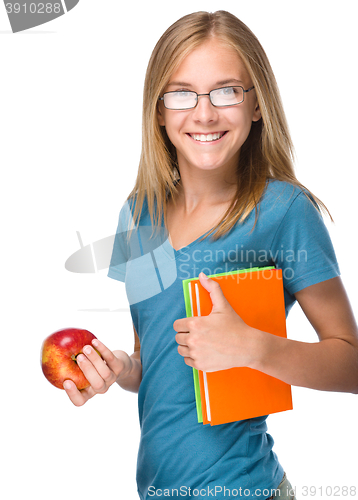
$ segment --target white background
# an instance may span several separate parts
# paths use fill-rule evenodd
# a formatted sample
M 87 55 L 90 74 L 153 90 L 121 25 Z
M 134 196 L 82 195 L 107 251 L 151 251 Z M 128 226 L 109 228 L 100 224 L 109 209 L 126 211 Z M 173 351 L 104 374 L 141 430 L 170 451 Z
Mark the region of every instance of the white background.
M 137 396 L 116 386 L 79 409 L 72 405 L 65 394 L 48 383 L 41 371 L 39 359 L 42 340 L 55 330 L 69 325 L 89 329 L 112 349 L 133 350 L 133 332 L 123 285 L 106 277 L 106 270 L 90 275 L 73 274 L 65 270 L 64 262 L 80 245 L 75 231 L 80 231 L 84 245 L 114 233 L 120 208 L 134 183 L 140 153 L 142 88 L 147 63 L 157 39 L 178 17 L 199 10 L 229 10 L 243 20 L 259 38 L 268 55 L 279 84 L 296 151 L 298 179 L 326 203 L 336 221 L 334 225 L 325 219 L 334 243 L 346 289 L 357 315 L 356 262 L 357 107 L 356 34 L 355 2 L 256 0 L 173 2 L 164 1 L 132 2 L 82 0 L 71 12 L 56 20 L 23 33 L 12 34 L 4 7 L 0 4 L 0 51 L 1 55 L 0 108 L 2 312 L 1 343 L 2 454 L 5 458 L 0 494 L 4 500 L 60 500 L 116 498 L 136 499 L 135 468 L 139 435 Z M 300 498 L 305 498 L 303 486 L 316 486 L 316 498 L 328 497 L 319 486 L 358 486 L 356 467 L 358 395 L 328 393 L 293 387 L 294 411 L 270 416 L 267 423 L 276 443 L 274 448 Z M 315 333 L 296 304 L 288 320 L 289 338 L 312 342 L 316 341 Z M 127 309 L 122 312 L 81 311 L 81 309 Z

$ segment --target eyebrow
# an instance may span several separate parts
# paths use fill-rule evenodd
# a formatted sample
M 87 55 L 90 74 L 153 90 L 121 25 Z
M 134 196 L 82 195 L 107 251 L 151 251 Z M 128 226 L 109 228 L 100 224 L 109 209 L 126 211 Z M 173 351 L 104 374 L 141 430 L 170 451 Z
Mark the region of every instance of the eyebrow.
M 235 83 L 240 84 L 244 83 L 240 80 L 239 80 L 232 78 L 233 79 L 229 79 L 216 82 L 215 86 L 216 85 L 220 86 L 221 85 L 226 85 L 230 83 Z M 169 83 L 168 82 L 168 86 L 175 86 L 190 87 L 193 85 L 187 82 L 178 81 L 174 81 Z
M 236 79 L 227 79 L 229 80 L 225 80 L 217 82 L 217 85 L 225 85 L 231 83 L 237 83 L 241 84 L 244 83 L 240 80 Z

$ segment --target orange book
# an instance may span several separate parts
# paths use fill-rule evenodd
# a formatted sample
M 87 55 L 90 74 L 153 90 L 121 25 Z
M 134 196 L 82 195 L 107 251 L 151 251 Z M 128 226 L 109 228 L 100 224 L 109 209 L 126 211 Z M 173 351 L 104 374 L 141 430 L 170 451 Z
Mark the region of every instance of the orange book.
M 204 372 L 193 369 L 198 421 L 207 424 L 216 425 L 265 415 L 292 409 L 292 403 L 291 386 L 282 381 L 257 370 L 246 367 L 239 367 L 213 372 Z M 271 267 L 264 268 L 253 268 L 208 276 L 219 283 L 226 298 L 240 317 L 250 326 L 281 337 L 287 337 L 286 330 L 286 322 L 282 275 L 282 270 Z M 184 296 L 187 316 L 200 316 L 209 315 L 212 309 L 212 305 L 209 293 L 202 286 L 198 278 L 183 281 Z

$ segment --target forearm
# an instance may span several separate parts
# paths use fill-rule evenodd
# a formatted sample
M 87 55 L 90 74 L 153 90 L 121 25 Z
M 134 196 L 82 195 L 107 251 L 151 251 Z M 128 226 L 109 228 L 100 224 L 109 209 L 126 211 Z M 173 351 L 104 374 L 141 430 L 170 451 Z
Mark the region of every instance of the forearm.
M 141 381 L 142 375 L 142 368 L 139 351 L 135 351 L 131 356 L 128 356 L 128 365 L 117 378 L 117 382 L 120 387 L 128 391 L 138 393 Z
M 319 390 L 328 391 L 358 393 L 358 350 L 351 344 L 343 340 L 335 338 L 328 339 L 315 343 L 308 343 L 291 340 L 253 329 L 253 334 L 257 336 L 258 356 L 253 361 L 251 367 L 281 380 L 291 385 L 305 387 Z

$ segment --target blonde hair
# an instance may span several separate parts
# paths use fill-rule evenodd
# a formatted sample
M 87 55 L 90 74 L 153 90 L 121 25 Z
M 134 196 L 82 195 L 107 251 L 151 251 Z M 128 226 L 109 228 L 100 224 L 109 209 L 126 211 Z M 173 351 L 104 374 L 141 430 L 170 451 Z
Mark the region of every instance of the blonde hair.
M 219 11 L 214 13 L 198 12 L 184 16 L 167 29 L 156 44 L 149 61 L 144 84 L 142 130 L 142 148 L 138 173 L 135 185 L 128 198 L 135 202 L 133 217 L 134 223 L 138 222 L 145 198 L 153 225 L 159 226 L 166 217 L 166 208 L 169 197 L 174 199 L 179 171 L 175 149 L 168 137 L 164 128 L 159 125 L 157 115 L 158 98 L 163 92 L 171 77 L 183 60 L 191 51 L 212 37 L 234 49 L 242 60 L 253 82 L 262 118 L 252 124 L 249 135 L 241 148 L 239 162 L 237 169 L 237 189 L 236 194 L 222 219 L 209 234 L 214 233 L 215 239 L 227 233 L 238 221 L 243 222 L 254 208 L 257 215 L 257 205 L 264 192 L 268 178 L 287 182 L 299 187 L 322 209 L 330 215 L 325 205 L 297 180 L 293 165 L 294 151 L 276 80 L 266 54 L 257 38 L 245 24 L 229 12 Z

